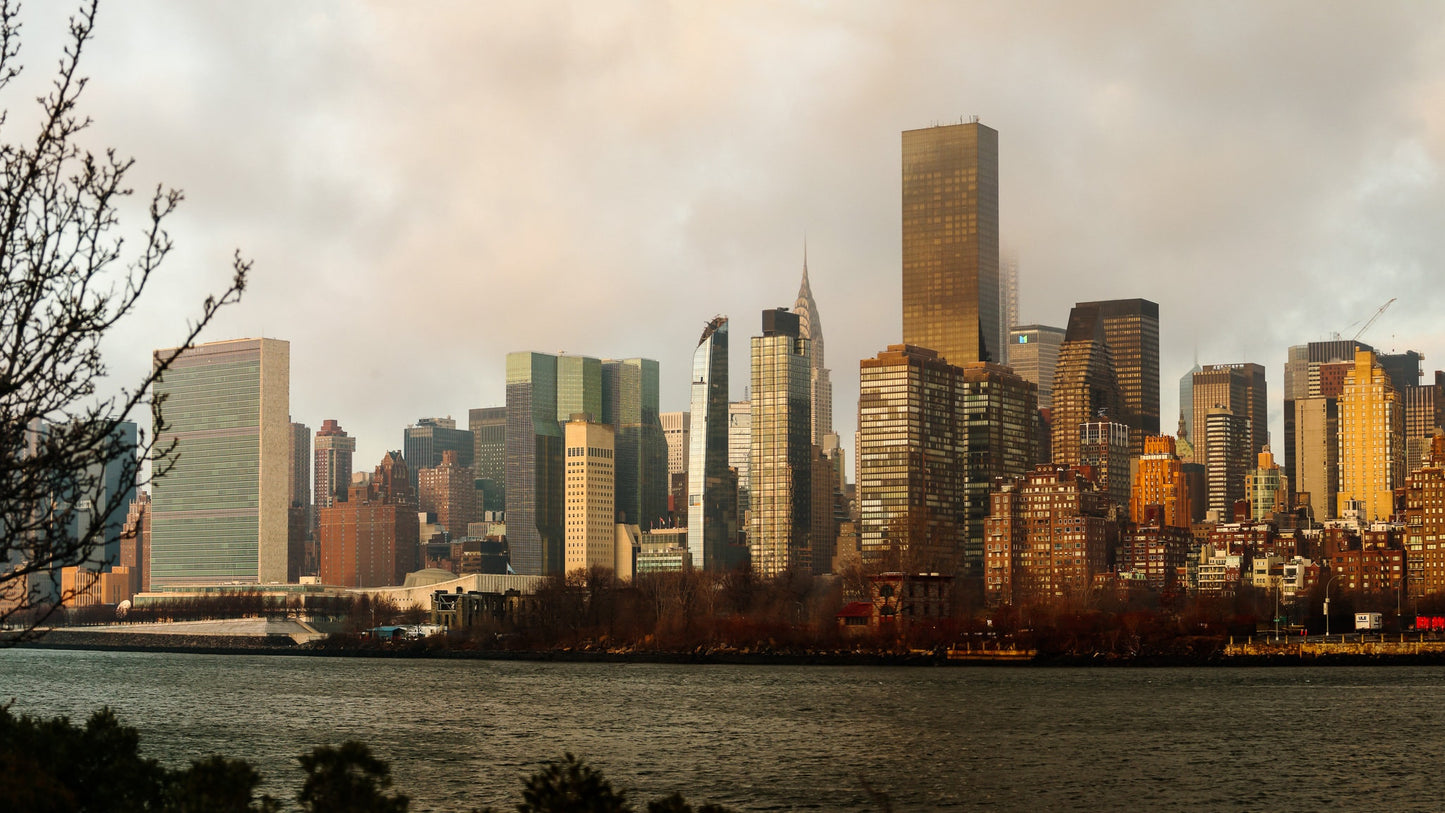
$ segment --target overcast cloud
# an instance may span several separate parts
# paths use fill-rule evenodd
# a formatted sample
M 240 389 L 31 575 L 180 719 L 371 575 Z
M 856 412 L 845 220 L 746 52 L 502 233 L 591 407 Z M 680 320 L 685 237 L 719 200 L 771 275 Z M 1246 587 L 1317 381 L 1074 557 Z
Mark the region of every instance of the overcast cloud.
M 1400 298 L 1363 338 L 1384 349 L 1417 349 L 1445 367 L 1441 254 L 1445 244 L 1445 5 L 1430 3 L 508 3 L 149 2 L 107 3 L 85 66 L 92 141 L 137 157 L 136 188 L 162 182 L 185 189 L 188 201 L 171 226 L 177 247 L 143 313 L 109 345 L 117 381 L 136 377 L 153 349 L 173 342 L 206 293 L 223 287 L 235 247 L 256 260 L 250 291 L 205 334 L 207 340 L 264 335 L 291 341 L 293 418 L 314 427 L 333 417 L 358 438 L 357 469 L 369 469 L 415 419 L 504 403 L 504 354 L 525 349 L 660 360 L 664 411 L 686 409 L 690 354 L 708 318 L 732 317 L 733 397 L 744 393 L 747 343 L 764 308 L 793 304 L 805 242 L 835 381 L 837 427 L 852 448 L 859 360 L 900 339 L 899 131 L 974 116 L 999 131 L 1003 245 L 1021 258 L 1021 320 L 1063 326 L 1073 301 L 1140 296 L 1161 304 L 1164 427 L 1173 431 L 1179 377 L 1193 362 L 1258 361 L 1268 368 L 1276 440 L 1286 346 L 1357 330 L 1387 298 Z M 17 114 L 59 54 L 65 9 L 32 3 L 24 19 L 26 83 L 6 101 Z

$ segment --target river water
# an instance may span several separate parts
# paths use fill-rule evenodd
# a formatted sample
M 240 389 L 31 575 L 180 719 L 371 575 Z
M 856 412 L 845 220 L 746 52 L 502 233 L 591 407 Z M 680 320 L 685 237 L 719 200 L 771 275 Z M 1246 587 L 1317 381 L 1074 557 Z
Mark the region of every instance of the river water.
M 15 698 L 16 711 L 81 719 L 104 704 L 140 730 L 143 751 L 173 765 L 213 752 L 250 759 L 265 774 L 264 790 L 290 802 L 300 782 L 294 756 L 316 745 L 361 738 L 391 764 L 397 788 L 413 797 L 413 810 L 455 810 L 516 804 L 522 777 L 567 750 L 585 758 L 641 802 L 679 790 L 692 802 L 718 802 L 743 810 L 878 810 L 863 785 L 888 794 L 897 810 L 1160 810 L 1436 810 L 1445 804 L 1438 777 L 1445 764 L 1445 669 L 1422 667 L 1104 669 L 837 667 L 545 663 L 19 650 L 0 651 L 0 699 Z

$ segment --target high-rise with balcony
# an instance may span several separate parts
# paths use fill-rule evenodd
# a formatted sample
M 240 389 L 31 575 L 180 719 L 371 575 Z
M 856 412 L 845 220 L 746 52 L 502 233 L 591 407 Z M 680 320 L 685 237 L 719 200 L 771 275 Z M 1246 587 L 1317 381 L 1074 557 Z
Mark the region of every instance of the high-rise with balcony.
M 959 365 L 982 360 L 1001 360 L 1000 346 L 1007 328 L 1000 315 L 998 133 L 976 121 L 905 131 L 902 135 L 902 323 L 904 344 L 936 350 L 948 363 Z
M 751 338 L 751 390 L 750 519 L 749 546 L 753 571 L 767 577 L 795 571 L 811 571 L 812 481 L 811 362 L 809 340 L 802 338 L 799 317 L 785 308 L 763 310 L 762 335 Z
M 152 484 L 151 531 L 151 582 L 153 586 L 283 582 L 287 579 L 292 440 L 289 413 L 289 343 L 265 338 L 203 343 L 178 354 L 156 385 L 157 398 L 164 398 L 164 429 L 155 433 L 158 449 L 175 442 L 178 454 L 169 472 Z M 176 354 L 173 348 L 155 351 L 156 362 Z
M 989 492 L 996 478 L 1024 476 L 1037 453 L 1033 419 L 1037 409 L 1035 386 L 1001 365 L 978 361 L 961 366 L 949 364 L 930 349 L 895 344 L 873 358 L 861 361 L 858 445 L 858 495 L 861 508 L 860 553 L 867 569 L 982 575 L 984 555 L 984 527 L 989 508 Z

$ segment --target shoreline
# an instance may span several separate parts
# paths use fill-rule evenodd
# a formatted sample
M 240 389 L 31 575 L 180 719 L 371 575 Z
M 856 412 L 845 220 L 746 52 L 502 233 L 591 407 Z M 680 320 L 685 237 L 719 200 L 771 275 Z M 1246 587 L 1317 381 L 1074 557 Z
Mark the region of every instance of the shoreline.
M 298 644 L 280 636 L 234 636 L 96 632 L 56 629 L 35 641 L 18 644 L 23 648 L 81 651 L 110 651 L 179 654 L 296 656 L 309 657 L 516 661 L 571 663 L 638 663 L 720 665 L 963 667 L 975 666 L 1029 668 L 1125 668 L 1355 666 L 1445 666 L 1445 651 L 1397 652 L 1353 651 L 1347 646 L 1337 651 L 1253 651 L 1245 653 L 1216 652 L 1205 655 L 1142 655 L 1127 657 L 1096 653 L 1086 655 L 980 656 L 951 657 L 937 652 L 884 653 L 880 652 L 758 652 L 712 651 L 704 652 L 559 650 L 483 650 L 428 647 L 423 645 L 330 647 Z

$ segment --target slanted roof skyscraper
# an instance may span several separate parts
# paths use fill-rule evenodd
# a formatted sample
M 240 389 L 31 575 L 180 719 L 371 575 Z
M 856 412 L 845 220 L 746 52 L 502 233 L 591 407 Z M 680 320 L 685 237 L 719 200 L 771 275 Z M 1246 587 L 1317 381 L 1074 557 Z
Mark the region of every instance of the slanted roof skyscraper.
M 719 315 L 706 325 L 694 353 L 691 389 L 687 501 L 687 543 L 693 567 L 708 570 L 727 570 L 740 563 L 742 551 L 736 544 L 738 515 L 736 475 L 729 470 L 728 395 L 728 319 Z

